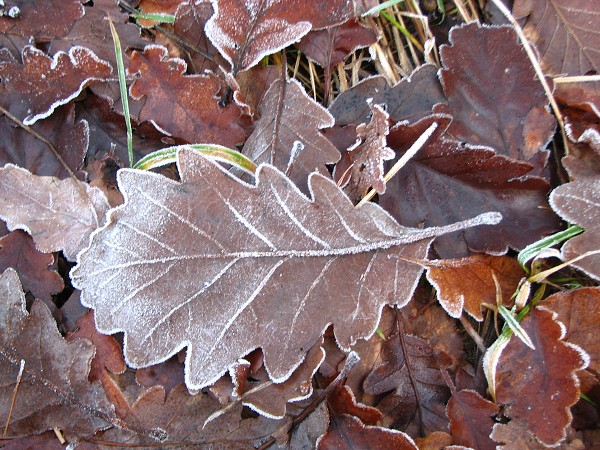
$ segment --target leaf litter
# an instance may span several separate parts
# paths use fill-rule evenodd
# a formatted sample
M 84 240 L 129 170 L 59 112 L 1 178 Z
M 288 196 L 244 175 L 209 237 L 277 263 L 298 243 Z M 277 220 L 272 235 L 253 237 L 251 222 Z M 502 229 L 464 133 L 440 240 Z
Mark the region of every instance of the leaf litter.
M 0 16 L 1 163 L 0 174 L 0 225 L 3 274 L 1 361 L 5 388 L 0 391 L 0 419 L 6 446 L 57 445 L 56 439 L 97 447 L 133 445 L 190 445 L 203 448 L 297 448 L 455 446 L 490 448 L 594 447 L 598 408 L 596 312 L 598 151 L 597 17 L 582 0 L 514 2 L 513 10 L 539 55 L 566 124 L 564 136 L 556 134 L 546 95 L 512 26 L 491 26 L 476 5 L 420 4 L 416 11 L 401 1 L 373 14 L 377 0 L 330 0 L 307 5 L 281 1 L 199 0 L 139 3 L 140 8 L 174 13 L 175 24 L 145 22 L 142 34 L 124 1 L 100 0 L 92 2 L 25 2 L 20 15 Z M 184 149 L 176 166 L 160 167 L 160 175 L 125 169 L 124 121 L 107 18 L 111 17 L 123 43 L 131 106 L 136 161 L 153 151 L 182 144 L 224 144 L 257 160 L 257 175 L 239 180 L 231 169 Z M 560 218 L 586 228 L 582 234 L 520 268 L 516 252 L 564 226 Z M 508 313 L 536 344 L 533 351 L 501 327 Z M 438 128 L 410 159 L 403 154 L 433 121 Z M 389 180 L 390 148 L 405 166 Z M 360 199 L 370 185 L 379 193 L 371 202 Z M 339 187 L 348 181 L 355 192 L 351 201 Z M 555 265 L 560 271 L 539 282 Z

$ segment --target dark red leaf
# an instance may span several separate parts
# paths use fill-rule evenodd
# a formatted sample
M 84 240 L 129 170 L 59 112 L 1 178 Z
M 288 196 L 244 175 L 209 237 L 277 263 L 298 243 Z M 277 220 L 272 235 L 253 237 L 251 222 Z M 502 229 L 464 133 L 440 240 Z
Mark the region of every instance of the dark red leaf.
M 453 395 L 449 401 L 447 407 L 447 413 L 450 420 L 450 429 L 453 439 L 453 443 L 480 450 L 495 450 L 496 445 L 489 437 L 492 431 L 492 427 L 494 423 L 493 416 L 499 412 L 498 406 L 491 402 L 484 399 L 477 393 L 473 391 L 460 391 Z

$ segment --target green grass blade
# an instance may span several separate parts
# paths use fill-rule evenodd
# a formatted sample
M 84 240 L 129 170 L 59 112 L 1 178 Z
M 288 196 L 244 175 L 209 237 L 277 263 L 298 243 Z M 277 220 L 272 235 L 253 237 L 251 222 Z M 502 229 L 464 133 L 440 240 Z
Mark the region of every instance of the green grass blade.
M 161 13 L 137 13 L 130 15 L 137 19 L 141 19 L 150 20 L 159 23 L 164 23 L 173 24 L 175 21 L 175 16 L 173 15 Z
M 404 1 L 405 0 L 388 0 L 370 9 L 361 15 L 361 17 L 365 17 L 367 16 L 376 14 L 387 8 Z
M 132 167 L 134 163 L 132 131 L 128 100 L 128 95 L 121 47 L 120 40 L 112 21 L 109 20 L 109 24 L 114 44 L 116 59 L 120 92 L 124 115 L 126 124 L 127 134 L 127 144 L 129 159 L 129 166 Z
M 176 162 L 176 158 L 177 150 L 184 147 L 189 147 L 212 159 L 230 164 L 245 172 L 253 175 L 256 170 L 256 164 L 241 153 L 223 146 L 212 144 L 194 144 L 192 145 L 183 145 L 171 147 L 159 150 L 149 154 L 136 163 L 132 168 L 143 170 L 148 170 Z
M 419 41 L 403 26 L 390 15 L 382 10 L 381 15 L 399 30 L 405 37 L 411 41 L 413 45 L 415 45 L 420 52 L 424 51 L 423 47 Z
M 498 310 L 501 316 L 504 318 L 505 322 L 515 335 L 526 345 L 533 350 L 535 350 L 535 346 L 526 332 L 521 326 L 519 322 L 507 308 L 502 305 L 499 305 Z
M 583 232 L 582 228 L 578 226 L 572 226 L 565 230 L 544 238 L 531 244 L 522 250 L 518 255 L 517 259 L 521 266 L 529 273 L 526 263 L 540 253 L 544 249 L 565 241 Z

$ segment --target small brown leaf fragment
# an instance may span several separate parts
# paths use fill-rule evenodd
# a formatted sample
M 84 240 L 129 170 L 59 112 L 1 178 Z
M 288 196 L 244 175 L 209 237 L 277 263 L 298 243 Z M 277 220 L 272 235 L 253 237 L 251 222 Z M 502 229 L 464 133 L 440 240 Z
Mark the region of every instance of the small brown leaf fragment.
M 220 108 L 218 94 L 223 86 L 214 75 L 185 75 L 187 64 L 180 58 L 169 58 L 166 47 L 148 45 L 143 52 L 134 52 L 130 58 L 129 73 L 139 75 L 130 88 L 130 95 L 135 99 L 147 98 L 138 118 L 142 121 L 151 120 L 160 129 L 177 138 L 183 139 L 191 143 L 214 143 L 233 148 L 238 144 L 244 141 L 245 135 L 243 130 L 237 123 L 241 110 L 233 103 Z
M 46 42 L 53 38 L 66 35 L 73 26 L 84 14 L 84 9 L 80 0 L 35 0 L 31 1 L 5 2 L 7 5 L 16 6 L 17 2 L 20 12 L 19 16 L 16 20 L 6 16 L 0 16 L 0 33 L 17 34 L 27 38 L 34 37 L 37 42 Z
M 498 406 L 491 402 L 484 399 L 477 393 L 473 391 L 460 391 L 453 395 L 449 401 L 447 407 L 447 414 L 450 420 L 450 430 L 453 439 L 453 443 L 480 450 L 494 450 L 496 445 L 489 437 L 491 433 L 494 422 L 492 418 L 499 410 Z
M 561 442 L 565 437 L 565 430 L 572 420 L 570 408 L 579 399 L 579 385 L 575 372 L 586 367 L 589 359 L 583 350 L 572 344 L 564 343 L 564 330 L 554 317 L 552 312 L 538 307 L 519 323 L 534 343 L 536 350 L 532 350 L 519 339 L 513 337 L 508 344 L 500 357 L 497 368 L 496 391 L 496 400 L 498 405 L 506 405 L 505 414 L 509 417 L 523 422 L 531 433 L 544 444 L 552 446 Z
M 332 414 L 337 415 L 347 414 L 356 417 L 366 425 L 376 425 L 378 421 L 382 418 L 382 413 L 376 408 L 357 403 L 356 399 L 350 388 L 347 386 L 343 385 L 336 388 L 328 398 L 328 405 Z
M 336 164 L 336 176 L 343 176 L 337 172 L 343 173 L 346 167 L 351 163 L 350 175 L 344 190 L 355 203 L 365 196 L 371 186 L 380 194 L 384 194 L 386 188 L 383 170 L 383 161 L 395 158 L 395 152 L 386 146 L 386 137 L 389 132 L 388 120 L 389 116 L 380 105 L 371 105 L 372 117 L 369 124 L 361 124 L 356 127 L 357 139 L 356 143 L 348 149 L 344 157 L 345 164 Z
M 0 166 L 10 163 L 28 170 L 35 175 L 46 176 L 53 176 L 63 179 L 70 176 L 69 172 L 47 144 L 29 132 L 19 127 L 7 117 L 0 117 L 0 133 L 3 138 L 0 142 Z M 81 177 L 80 171 L 88 148 L 89 140 L 89 128 L 87 120 L 76 120 L 74 104 L 68 104 L 55 110 L 51 116 L 36 123 L 31 128 L 52 143 L 61 159 L 71 171 Z
M 264 96 L 258 108 L 260 119 L 256 122 L 254 131 L 244 145 L 244 153 L 257 164 L 267 163 L 275 166 L 291 178 L 302 191 L 307 192 L 308 175 L 317 169 L 326 170 L 325 165 L 337 162 L 341 156 L 336 148 L 318 131 L 322 128 L 331 127 L 334 122 L 327 110 L 308 97 L 300 83 L 293 79 L 285 82 L 278 80 L 274 82 Z
M 570 260 L 589 251 L 600 249 L 600 208 L 598 204 L 598 196 L 600 192 L 600 176 L 580 177 L 569 183 L 557 187 L 550 195 L 550 204 L 556 213 L 560 215 L 565 221 L 579 225 L 585 229 L 584 233 L 571 239 L 563 245 L 561 251 L 565 260 Z M 600 255 L 594 254 L 571 264 L 597 280 L 600 280 Z
M 484 145 L 492 148 L 500 154 L 519 160 L 528 160 L 542 148 L 529 145 L 538 142 L 545 146 L 554 133 L 555 123 L 550 113 L 544 108 L 548 103 L 545 93 L 535 74 L 530 62 L 512 27 L 483 26 L 474 23 L 453 28 L 450 33 L 450 45 L 442 46 L 440 52 L 443 67 L 439 73 L 453 121 L 448 131 L 451 136 L 474 145 Z M 531 141 L 524 140 L 528 135 L 525 131 L 533 122 L 538 131 L 544 130 L 544 135 Z M 530 115 L 534 108 L 539 116 Z
M 179 360 L 178 354 L 161 363 L 136 370 L 136 382 L 142 386 L 146 387 L 161 386 L 163 387 L 167 395 L 177 386 L 184 383 L 184 365 Z
M 324 68 L 330 69 L 340 63 L 348 56 L 357 50 L 369 46 L 377 41 L 377 34 L 372 30 L 364 27 L 355 20 L 350 20 L 340 25 L 322 30 L 312 31 L 305 35 L 296 46 L 299 50 L 306 54 L 306 56 Z
M 17 230 L 0 239 L 0 271 L 3 271 L 10 267 L 14 269 L 19 275 L 21 279 L 26 292 L 30 292 L 36 298 L 46 301 L 50 301 L 53 295 L 63 290 L 64 284 L 62 277 L 58 274 L 53 266 L 55 262 L 55 258 L 53 254 L 49 253 L 42 253 L 37 250 L 30 236 L 22 231 Z
M 67 103 L 80 94 L 83 89 L 93 81 L 103 80 L 112 74 L 112 69 L 109 64 L 101 60 L 89 49 L 82 47 L 72 47 L 68 53 L 60 52 L 56 53 L 53 58 L 48 57 L 45 53 L 32 46 L 26 46 L 22 52 L 22 64 L 10 62 L 0 63 L 0 94 L 2 104 L 13 114 L 27 125 L 31 125 L 41 119 L 47 117 L 59 106 Z
M 23 229 L 32 235 L 38 249 L 47 253 L 63 250 L 68 260 L 75 260 L 78 252 L 88 245 L 88 239 L 92 232 L 105 223 L 106 214 L 110 207 L 104 194 L 97 188 L 91 188 L 85 183 L 71 179 L 59 180 L 53 177 L 42 177 L 33 175 L 27 170 L 8 164 L 0 170 L 0 217 L 6 221 L 10 229 Z
M 497 288 L 493 276 L 496 276 L 502 296 L 502 305 L 509 307 L 512 302 L 511 298 L 518 286 L 519 282 L 525 274 L 520 265 L 514 258 L 505 256 L 499 257 L 495 256 L 478 254 L 466 258 L 451 260 L 436 260 L 427 262 L 427 277 L 430 283 L 437 289 L 439 302 L 452 317 L 458 318 L 462 313 L 463 309 L 478 321 L 483 321 L 482 308 L 486 304 L 492 307 L 497 306 Z
M 597 338 L 598 323 L 600 323 L 600 287 L 585 287 L 570 291 L 557 293 L 549 297 L 542 303 L 545 308 L 555 312 L 558 319 L 566 328 L 565 342 L 574 344 L 583 349 L 590 357 L 589 369 L 600 375 L 600 342 Z
M 34 302 L 30 313 L 26 312 L 24 295 L 16 272 L 8 268 L 0 278 L 0 384 L 3 388 L 0 394 L 0 423 L 6 424 L 10 414 L 6 437 L 16 437 L 39 433 L 56 428 L 77 437 L 89 436 L 98 430 L 108 427 L 113 416 L 112 408 L 98 383 L 88 383 L 89 365 L 95 351 L 94 346 L 86 340 L 68 343 L 61 337 L 47 307 L 39 301 Z M 22 374 L 13 409 L 9 408 L 18 374 L 22 368 Z
M 437 76 L 438 67 L 428 64 L 419 67 L 408 76 L 391 88 L 384 76 L 373 76 L 361 81 L 351 88 L 337 96 L 329 109 L 330 113 L 334 116 L 336 125 L 344 125 L 365 123 L 369 121 L 370 109 L 366 99 L 372 99 L 372 104 L 383 104 L 387 106 L 387 111 L 392 121 L 397 122 L 408 120 L 411 124 L 431 114 L 433 106 L 438 103 L 447 103 Z
M 332 0 L 325 2 L 309 2 L 282 0 L 271 0 L 267 2 L 259 0 L 212 0 L 215 13 L 207 23 L 205 29 L 212 43 L 229 62 L 234 75 L 253 66 L 265 56 L 276 52 L 297 41 L 312 29 L 325 28 L 346 22 L 354 13 L 353 1 L 343 0 Z
M 507 424 L 502 424 L 498 423 L 493 426 L 493 430 L 490 436 L 491 439 L 500 444 L 505 444 L 496 446 L 500 450 L 543 450 L 548 448 L 548 446 L 541 443 L 531 432 L 528 428 L 525 420 L 513 419 Z

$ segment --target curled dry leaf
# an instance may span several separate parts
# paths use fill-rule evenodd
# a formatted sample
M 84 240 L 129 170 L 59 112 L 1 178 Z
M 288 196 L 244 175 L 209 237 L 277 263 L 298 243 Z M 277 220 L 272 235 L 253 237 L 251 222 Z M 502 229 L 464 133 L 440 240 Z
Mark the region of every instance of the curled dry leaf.
M 141 121 L 150 120 L 162 131 L 175 137 L 194 143 L 211 143 L 232 147 L 244 141 L 244 131 L 237 123 L 241 111 L 233 102 L 224 107 L 219 106 L 219 99 L 217 95 L 223 86 L 214 75 L 185 75 L 187 66 L 184 60 L 177 58 L 169 58 L 166 47 L 154 45 L 148 45 L 143 52 L 134 52 L 130 60 L 129 73 L 140 75 L 130 87 L 130 95 L 137 100 L 145 96 L 145 103 L 138 116 Z
M 430 114 L 434 105 L 447 102 L 437 76 L 437 66 L 428 64 L 419 67 L 408 76 L 391 88 L 384 76 L 373 76 L 361 81 L 346 91 L 338 95 L 329 108 L 330 113 L 334 116 L 336 125 L 344 125 L 365 123 L 369 121 L 370 111 L 367 99 L 372 99 L 372 104 L 384 104 L 391 120 L 397 122 L 404 121 L 415 122 Z
M 70 174 L 47 144 L 39 139 L 29 132 L 17 126 L 13 121 L 3 116 L 0 120 L 0 133 L 3 138 L 0 142 L 0 166 L 10 163 L 26 169 L 35 175 L 46 176 L 54 176 L 60 178 L 67 178 Z M 86 120 L 76 120 L 75 107 L 70 104 L 58 108 L 50 117 L 39 121 L 32 126 L 33 130 L 52 142 L 58 154 L 69 169 L 78 176 L 82 176 L 80 170 L 87 152 L 90 135 L 90 129 Z
M 267 2 L 260 0 L 211 0 L 215 13 L 207 23 L 205 29 L 208 36 L 214 45 L 230 64 L 234 75 L 253 66 L 265 56 L 276 52 L 299 40 L 303 36 L 309 32 L 311 28 L 320 29 L 343 23 L 355 14 L 352 0 L 330 0 L 326 2 L 301 2 L 285 0 L 271 0 Z
M 52 295 L 62 291 L 64 287 L 64 282 L 62 278 L 56 271 L 55 258 L 53 254 L 40 252 L 35 248 L 32 238 L 23 232 L 18 230 L 12 232 L 0 239 L 0 272 L 10 267 L 14 269 L 19 274 L 26 292 L 30 292 L 35 298 L 48 302 L 52 300 Z
M 25 308 L 25 300 L 18 276 L 14 270 L 8 268 L 0 278 L 0 386 L 0 423 L 8 425 L 4 437 L 16 437 L 39 433 L 56 428 L 76 436 L 88 436 L 101 429 L 108 427 L 112 418 L 112 408 L 98 383 L 89 383 L 87 379 L 91 360 L 95 351 L 94 346 L 86 340 L 68 343 L 60 336 L 50 312 L 44 304 L 37 301 L 33 303 L 30 314 Z M 16 400 L 11 408 L 13 392 Z
M 23 229 L 32 235 L 38 249 L 45 252 L 63 251 L 68 260 L 75 260 L 77 253 L 87 246 L 90 234 L 104 223 L 106 213 L 110 207 L 106 198 L 99 188 L 91 188 L 85 183 L 71 179 L 59 180 L 53 177 L 42 177 L 34 175 L 26 170 L 10 164 L 0 169 L 0 218 L 6 221 L 10 230 Z
M 271 380 L 282 383 L 290 376 L 329 324 L 333 323 L 338 344 L 347 350 L 357 339 L 371 336 L 375 331 L 384 303 L 406 304 L 422 271 L 419 266 L 402 260 L 402 256 L 424 258 L 432 235 L 467 226 L 498 221 L 498 215 L 490 214 L 451 227 L 422 230 L 403 228 L 378 206 L 370 203 L 356 210 L 334 182 L 314 173 L 308 182 L 313 198 L 307 199 L 283 174 L 269 164 L 258 167 L 256 187 L 243 184 L 215 163 L 187 148 L 178 152 L 178 164 L 182 182 L 174 182 L 156 174 L 124 169 L 119 174 L 119 184 L 127 203 L 112 212 L 109 224 L 94 236 L 91 247 L 80 255 L 79 264 L 71 274 L 74 285 L 82 290 L 82 302 L 95 309 L 98 329 L 104 333 L 125 332 L 125 359 L 131 367 L 154 365 L 187 346 L 186 385 L 195 390 L 215 382 L 238 359 L 261 346 Z
M 26 46 L 22 52 L 22 64 L 14 62 L 6 62 L 0 63 L 0 93 L 3 106 L 27 125 L 32 125 L 37 121 L 50 115 L 59 106 L 67 103 L 79 95 L 83 89 L 93 81 L 105 79 L 112 74 L 112 69 L 108 63 L 99 59 L 91 50 L 83 47 L 72 47 L 68 53 L 60 52 L 56 53 L 53 58 L 48 57 L 45 53 L 32 46 Z
M 477 392 L 465 390 L 455 393 L 449 401 L 446 409 L 450 422 L 450 429 L 453 439 L 453 443 L 480 450 L 495 450 L 496 444 L 489 438 L 494 424 L 493 416 L 499 412 L 498 406 L 491 402 L 481 397 Z
M 275 166 L 287 175 L 301 190 L 306 191 L 308 175 L 318 169 L 325 171 L 325 165 L 337 162 L 341 156 L 336 148 L 318 131 L 322 128 L 331 127 L 334 123 L 333 117 L 318 103 L 310 99 L 299 82 L 293 79 L 288 81 L 277 80 L 270 86 L 257 109 L 261 117 L 255 125 L 255 129 L 244 145 L 244 153 L 256 163 L 267 163 Z
M 383 171 L 383 161 L 395 158 L 395 152 L 386 146 L 386 137 L 389 132 L 388 120 L 389 116 L 381 105 L 371 105 L 372 117 L 369 124 L 360 124 L 356 127 L 357 141 L 347 150 L 342 161 L 336 165 L 335 176 L 344 178 L 344 172 L 349 169 L 349 178 L 344 187 L 346 192 L 353 201 L 357 202 L 364 197 L 371 186 L 380 194 L 384 194 L 386 188 Z
M 533 342 L 536 350 L 529 349 L 520 339 L 513 337 L 505 348 L 498 362 L 496 380 L 496 402 L 501 405 L 506 405 L 505 414 L 509 417 L 526 423 L 527 429 L 544 444 L 553 446 L 564 440 L 566 427 L 569 426 L 572 418 L 570 408 L 579 399 L 579 384 L 575 372 L 586 367 L 590 357 L 580 348 L 564 341 L 564 327 L 556 321 L 552 312 L 538 307 L 520 323 Z
M 584 233 L 569 240 L 561 249 L 564 259 L 569 260 L 587 252 L 600 249 L 600 208 L 597 201 L 600 190 L 600 177 L 582 177 L 570 183 L 558 187 L 550 194 L 550 203 L 553 209 L 564 219 L 568 222 L 579 225 L 585 229 Z M 594 254 L 571 264 L 595 279 L 600 280 L 600 255 Z
M 492 307 L 497 306 L 497 288 L 494 279 L 495 274 L 502 295 L 501 304 L 508 307 L 519 283 L 525 274 L 520 265 L 514 258 L 503 256 L 499 257 L 487 255 L 474 255 L 470 257 L 454 260 L 436 260 L 427 262 L 427 277 L 430 283 L 437 289 L 439 302 L 450 315 L 457 318 L 462 314 L 463 309 L 478 321 L 484 320 L 481 310 L 486 304 Z

